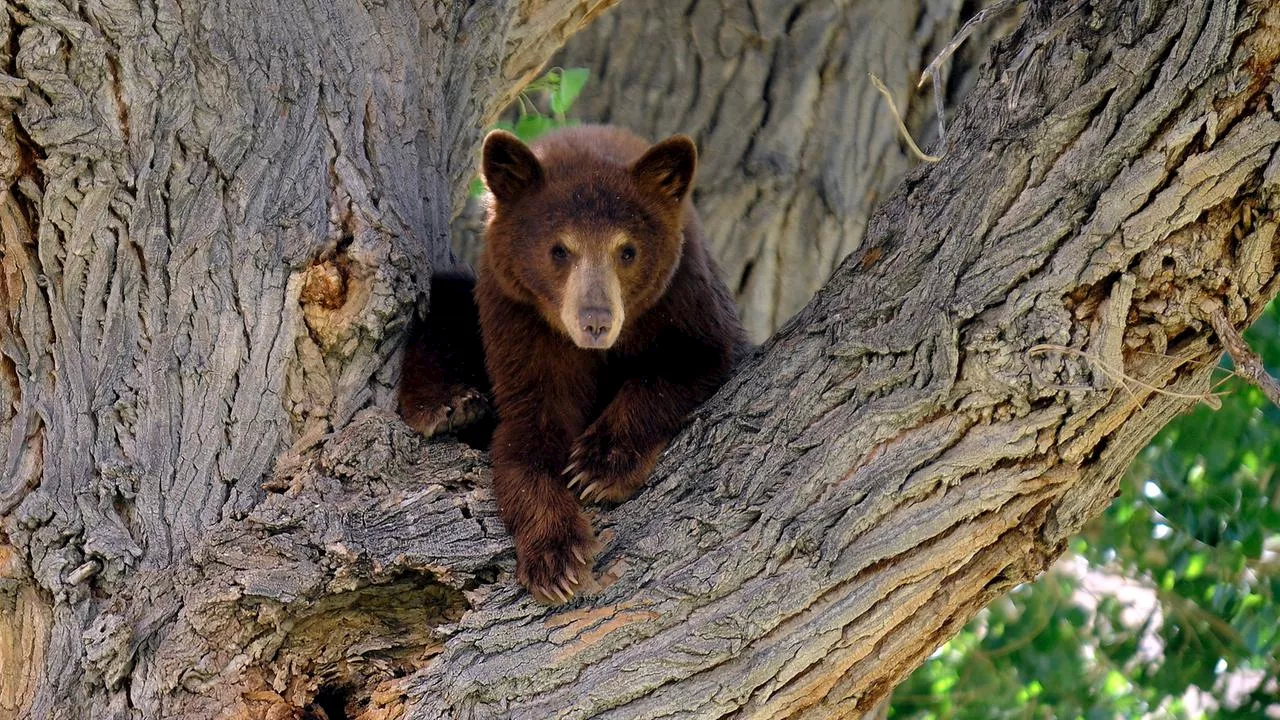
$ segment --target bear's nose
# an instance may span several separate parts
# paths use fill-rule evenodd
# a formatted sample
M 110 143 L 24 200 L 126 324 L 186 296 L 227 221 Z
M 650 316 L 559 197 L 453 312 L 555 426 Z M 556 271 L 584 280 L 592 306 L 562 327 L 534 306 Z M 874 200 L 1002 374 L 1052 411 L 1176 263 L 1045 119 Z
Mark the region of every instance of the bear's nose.
M 612 318 L 611 311 L 607 308 L 590 307 L 579 310 L 579 322 L 582 330 L 588 334 L 593 340 L 600 340 L 611 330 Z

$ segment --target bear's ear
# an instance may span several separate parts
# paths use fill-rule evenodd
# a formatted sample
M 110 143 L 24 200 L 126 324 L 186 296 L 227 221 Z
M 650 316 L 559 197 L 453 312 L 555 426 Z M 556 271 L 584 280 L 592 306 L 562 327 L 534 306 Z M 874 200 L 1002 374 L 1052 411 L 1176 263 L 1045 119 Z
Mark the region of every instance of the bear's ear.
M 632 165 L 630 171 L 637 184 L 643 189 L 664 199 L 678 203 L 683 200 L 691 188 L 697 164 L 697 151 L 692 139 L 684 135 L 675 135 L 652 146 Z
M 524 194 L 541 186 L 544 176 L 542 167 L 532 151 L 516 136 L 503 130 L 494 130 L 487 135 L 483 144 L 482 172 L 485 184 L 499 202 L 513 202 Z

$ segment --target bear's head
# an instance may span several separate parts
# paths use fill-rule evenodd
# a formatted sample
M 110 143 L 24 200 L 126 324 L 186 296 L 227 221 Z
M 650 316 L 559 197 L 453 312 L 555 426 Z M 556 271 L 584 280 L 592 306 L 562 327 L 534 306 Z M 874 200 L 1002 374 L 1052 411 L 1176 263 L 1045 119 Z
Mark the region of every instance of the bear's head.
M 487 271 L 493 273 L 504 295 L 536 307 L 545 320 L 580 348 L 602 350 L 612 347 L 628 325 L 652 307 L 665 292 L 681 259 L 686 208 L 698 158 L 692 139 L 678 134 L 647 148 L 589 147 L 571 142 L 535 143 L 533 150 L 509 132 L 493 131 L 484 140 L 482 172 L 491 195 L 485 254 Z

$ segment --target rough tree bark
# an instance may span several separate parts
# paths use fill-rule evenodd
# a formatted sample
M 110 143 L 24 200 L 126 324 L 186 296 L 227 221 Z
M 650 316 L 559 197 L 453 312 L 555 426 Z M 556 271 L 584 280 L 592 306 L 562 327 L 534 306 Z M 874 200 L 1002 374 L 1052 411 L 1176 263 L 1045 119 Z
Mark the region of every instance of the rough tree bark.
M 166 5 L 133 17 L 118 4 L 72 11 L 34 0 L 11 6 L 2 93 L 18 115 L 3 127 L 6 190 L 0 212 L 0 436 L 4 443 L 2 579 L 3 701 L 10 714 L 34 717 L 290 717 L 299 708 L 364 717 L 824 717 L 867 709 L 985 603 L 1046 567 L 1080 526 L 1108 503 L 1122 469 L 1157 429 L 1201 394 L 1221 348 L 1210 327 L 1215 312 L 1242 327 L 1277 293 L 1280 212 L 1280 10 L 1267 0 L 1035 3 L 968 93 L 948 134 L 943 162 L 909 172 L 827 285 L 692 419 L 641 496 L 598 519 L 608 541 L 601 597 L 549 613 L 510 582 L 511 557 L 488 494 L 484 456 L 460 445 L 422 442 L 387 412 L 398 335 L 425 269 L 445 260 L 444 229 L 469 167 L 478 126 L 558 42 L 548 23 L 567 33 L 596 3 L 499 3 L 470 10 L 308 3 L 302 14 L 276 18 L 252 7 Z

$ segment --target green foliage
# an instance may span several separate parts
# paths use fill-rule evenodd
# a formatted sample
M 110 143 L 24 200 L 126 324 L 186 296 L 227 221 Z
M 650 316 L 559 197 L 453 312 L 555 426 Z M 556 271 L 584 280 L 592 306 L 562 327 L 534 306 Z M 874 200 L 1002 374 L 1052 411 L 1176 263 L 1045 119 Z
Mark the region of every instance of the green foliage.
M 894 718 L 1167 718 L 1263 718 L 1280 708 L 1276 687 L 1280 677 L 1280 411 L 1255 388 L 1233 377 L 1225 382 L 1221 410 L 1200 407 L 1166 427 L 1135 460 L 1113 505 L 1073 546 L 1081 572 L 1059 570 L 1021 588 L 982 613 L 895 691 L 890 716 Z M 1246 336 L 1274 374 L 1280 375 L 1280 303 L 1274 303 Z M 1108 588 L 1098 589 L 1096 578 L 1108 579 Z
M 577 124 L 576 120 L 568 118 L 567 114 L 581 93 L 589 76 L 586 68 L 554 68 L 532 82 L 522 91 L 517 100 L 515 120 L 501 120 L 491 129 L 502 129 L 513 133 L 525 143 L 530 143 L 551 130 Z M 485 187 L 481 178 L 474 178 L 469 189 L 470 195 L 474 197 L 484 194 Z M 534 97 L 540 98 L 550 112 L 544 115 Z

